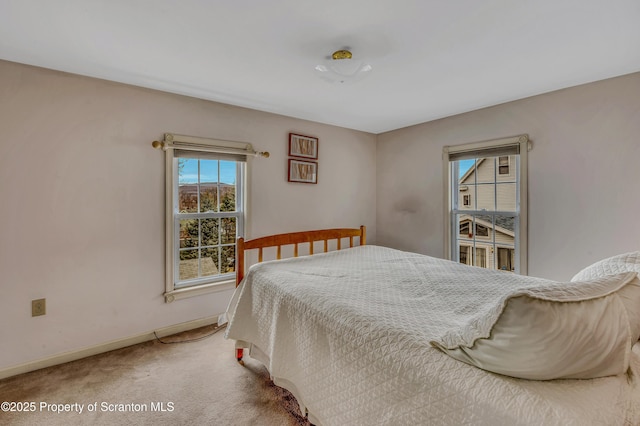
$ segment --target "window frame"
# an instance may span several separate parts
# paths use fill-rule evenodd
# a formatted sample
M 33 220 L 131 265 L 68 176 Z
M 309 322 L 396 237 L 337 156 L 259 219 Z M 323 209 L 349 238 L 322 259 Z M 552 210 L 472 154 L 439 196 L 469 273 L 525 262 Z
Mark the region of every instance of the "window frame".
M 186 251 L 180 247 L 180 221 L 195 219 L 199 220 L 232 218 L 236 218 L 236 235 L 233 243 L 224 243 L 220 241 L 214 246 L 203 246 L 199 240 L 197 249 L 201 250 L 216 247 L 220 249 L 225 246 L 234 246 L 238 235 L 243 235 L 244 222 L 243 207 L 244 179 L 243 179 L 245 163 L 235 160 L 236 167 L 235 180 L 235 211 L 196 212 L 182 213 L 178 211 L 178 197 L 174 200 L 175 204 L 173 211 L 173 230 L 174 234 L 173 257 L 173 278 L 175 290 L 198 286 L 205 284 L 212 284 L 235 279 L 235 273 L 226 273 L 186 280 L 180 280 L 179 261 L 180 251 Z M 231 160 L 211 157 L 199 158 L 197 151 L 193 156 L 185 157 L 174 157 L 173 161 L 174 173 L 174 196 L 179 194 L 179 180 L 176 172 L 181 158 L 214 161 L 218 161 L 218 175 L 220 175 L 220 161 L 234 161 Z M 216 190 L 218 194 L 216 198 L 220 205 L 219 184 Z M 218 258 L 223 254 L 219 251 Z M 218 226 L 222 226 L 220 221 Z
M 454 200 L 453 188 L 457 188 L 457 182 L 458 176 L 454 176 L 457 172 L 457 167 L 453 167 L 452 157 L 458 157 L 468 154 L 477 157 L 495 157 L 504 156 L 505 151 L 516 150 L 519 156 L 516 170 L 519 184 L 517 188 L 515 230 L 518 237 L 515 246 L 515 258 L 517 265 L 514 272 L 523 275 L 527 275 L 528 267 L 527 259 L 528 235 L 528 194 L 528 153 L 531 149 L 531 143 L 527 134 L 517 136 L 443 147 L 444 223 L 444 254 L 446 259 L 453 260 L 459 256 L 459 247 L 454 244 L 458 231 L 453 225 L 456 216 L 462 212 L 454 208 L 457 204 L 459 195 L 455 194 L 456 199 Z M 511 212 L 465 210 L 464 214 L 479 215 L 499 215 L 503 213 L 511 215 Z
M 243 236 L 246 232 L 248 196 L 248 181 L 251 155 L 255 155 L 251 145 L 246 143 L 170 134 L 165 134 L 165 184 L 165 289 L 164 296 L 166 304 L 184 298 L 235 289 L 235 274 L 230 273 L 221 275 L 217 275 L 210 279 L 205 278 L 193 281 L 193 285 L 176 285 L 178 276 L 177 264 L 179 257 L 179 242 L 180 222 L 181 218 L 178 214 L 178 164 L 180 151 L 189 151 L 189 157 L 196 157 L 201 155 L 206 159 L 212 159 L 237 161 L 236 174 L 236 212 L 183 213 L 182 216 L 203 215 L 210 217 L 232 216 L 236 218 L 236 236 Z

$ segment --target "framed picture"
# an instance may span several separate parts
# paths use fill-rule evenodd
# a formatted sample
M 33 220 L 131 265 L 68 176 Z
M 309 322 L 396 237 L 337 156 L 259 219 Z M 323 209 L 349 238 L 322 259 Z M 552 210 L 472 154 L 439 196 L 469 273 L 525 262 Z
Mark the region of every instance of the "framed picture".
M 289 156 L 296 157 L 311 159 L 318 159 L 318 138 L 290 133 L 289 134 Z
M 288 159 L 288 182 L 295 182 L 317 184 L 317 162 L 304 161 L 295 159 Z

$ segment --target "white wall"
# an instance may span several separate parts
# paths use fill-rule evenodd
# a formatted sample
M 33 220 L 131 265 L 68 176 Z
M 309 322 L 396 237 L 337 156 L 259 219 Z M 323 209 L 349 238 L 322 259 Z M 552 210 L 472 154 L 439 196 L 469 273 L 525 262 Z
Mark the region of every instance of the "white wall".
M 252 161 L 249 236 L 314 228 L 368 226 L 368 240 L 375 243 L 375 135 L 165 93 L 0 61 L 0 320 L 0 370 L 63 353 L 141 334 L 151 330 L 219 314 L 225 310 L 231 292 L 164 303 L 164 153 L 151 148 L 151 141 L 162 138 L 164 132 L 249 142 L 258 150 L 271 151 L 271 158 Z M 315 185 L 287 183 L 287 141 L 289 131 L 319 137 L 319 183 Z M 47 315 L 31 318 L 31 299 L 47 298 Z
M 529 157 L 529 275 L 568 281 L 578 270 L 594 261 L 616 254 L 640 249 L 640 232 L 636 226 L 640 202 L 640 72 L 625 76 L 554 92 L 378 135 L 377 168 L 377 243 L 436 256 L 443 257 L 443 210 L 442 147 L 527 133 L 534 144 Z

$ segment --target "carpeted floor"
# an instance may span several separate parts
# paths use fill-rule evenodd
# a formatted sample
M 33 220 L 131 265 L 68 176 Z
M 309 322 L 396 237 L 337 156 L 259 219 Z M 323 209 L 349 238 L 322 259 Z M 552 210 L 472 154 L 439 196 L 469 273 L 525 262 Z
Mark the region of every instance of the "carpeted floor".
M 310 425 L 301 415 L 296 400 L 285 390 L 273 385 L 265 368 L 257 361 L 247 359 L 244 368 L 234 360 L 234 343 L 223 338 L 224 329 L 218 331 L 212 326 L 163 338 L 165 342 L 195 341 L 184 343 L 168 344 L 152 341 L 68 363 L 5 379 L 0 381 L 0 403 L 4 401 L 15 402 L 12 408 L 29 409 L 29 412 L 0 411 L 0 425 L 6 425 L 268 425 Z M 58 412 L 65 409 L 72 411 Z

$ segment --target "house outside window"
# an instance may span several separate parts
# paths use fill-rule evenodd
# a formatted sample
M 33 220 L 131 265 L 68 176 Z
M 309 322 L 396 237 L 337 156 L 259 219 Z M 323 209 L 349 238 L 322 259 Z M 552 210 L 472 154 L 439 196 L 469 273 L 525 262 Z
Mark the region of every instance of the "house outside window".
M 166 152 L 166 268 L 165 300 L 169 302 L 186 297 L 231 289 L 235 287 L 235 258 L 237 237 L 244 235 L 246 187 L 247 154 L 254 152 L 249 144 L 170 134 L 165 134 L 166 146 L 170 147 Z
M 443 147 L 446 201 L 446 219 L 445 251 L 447 258 L 469 265 L 518 273 L 525 274 L 527 269 L 526 244 L 527 239 L 526 228 L 527 154 L 529 146 L 528 137 L 524 135 L 518 137 L 454 146 Z

